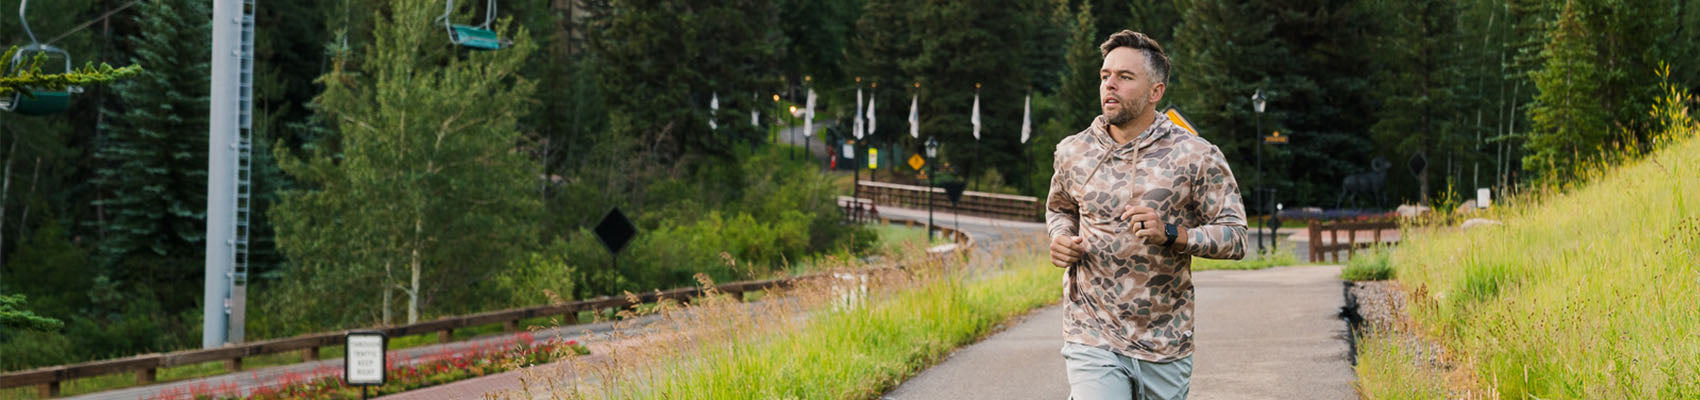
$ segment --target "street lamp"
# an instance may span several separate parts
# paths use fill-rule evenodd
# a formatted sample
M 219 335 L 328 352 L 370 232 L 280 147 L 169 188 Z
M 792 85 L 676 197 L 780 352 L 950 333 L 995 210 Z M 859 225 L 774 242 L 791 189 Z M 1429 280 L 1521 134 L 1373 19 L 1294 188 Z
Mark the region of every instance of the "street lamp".
M 934 223 L 933 220 L 933 199 L 935 196 L 933 192 L 934 188 L 934 164 L 936 164 L 937 151 L 940 143 L 935 138 L 930 136 L 925 143 L 925 151 L 927 155 L 927 165 L 928 169 L 927 173 L 928 187 L 927 193 L 928 201 L 928 228 L 927 228 L 929 240 L 932 236 Z
M 1261 185 L 1262 139 L 1261 116 L 1265 109 L 1266 101 L 1261 89 L 1258 89 L 1251 98 L 1256 114 L 1256 121 L 1257 130 L 1254 136 L 1254 144 L 1257 148 L 1257 171 L 1255 177 L 1253 197 L 1253 203 L 1259 206 L 1263 205 L 1260 200 L 1263 196 Z M 1264 253 L 1264 239 L 1262 235 L 1258 235 L 1258 248 L 1259 254 Z M 1262 211 L 1262 207 L 1257 207 L 1254 211 Z
M 795 118 L 800 118 L 800 111 L 797 106 L 793 104 L 789 106 L 789 113 Z M 787 144 L 794 145 L 795 140 L 795 136 L 798 134 L 796 129 L 790 129 L 793 142 Z M 797 158 L 796 152 L 793 148 L 793 151 L 787 153 L 790 155 L 792 160 L 798 159 Z M 787 128 L 781 127 L 782 130 Z

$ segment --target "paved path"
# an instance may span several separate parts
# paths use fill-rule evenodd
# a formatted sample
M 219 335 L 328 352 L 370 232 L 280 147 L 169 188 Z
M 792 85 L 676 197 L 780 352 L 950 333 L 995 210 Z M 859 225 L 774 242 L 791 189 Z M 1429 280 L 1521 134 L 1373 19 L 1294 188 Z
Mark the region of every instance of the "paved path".
M 1354 377 L 1347 358 L 1346 324 L 1336 316 L 1344 302 L 1337 266 L 1304 266 L 1252 271 L 1202 271 L 1194 274 L 1198 304 L 1191 399 L 1346 399 L 1356 397 L 1350 385 Z M 1052 306 L 1030 314 L 1024 321 L 981 342 L 965 348 L 888 393 L 888 399 L 1061 399 L 1067 397 L 1068 387 L 1059 350 L 1061 346 L 1061 306 Z
M 406 392 L 384 397 L 391 400 L 436 399 L 476 399 L 488 397 L 505 398 L 525 398 L 546 399 L 550 397 L 547 393 L 534 393 L 529 396 L 517 391 L 524 386 L 521 379 L 530 380 L 534 388 L 541 375 L 564 380 L 570 380 L 557 364 L 553 364 L 490 375 Z M 960 229 L 970 234 L 976 242 L 975 252 L 982 255 L 991 247 L 1043 231 L 1045 226 L 1039 223 L 1017 222 L 970 216 L 961 216 L 935 211 L 935 222 L 941 225 L 960 224 Z M 881 214 L 888 219 L 918 221 L 924 223 L 927 219 L 927 211 L 888 207 L 880 207 Z M 593 354 L 604 353 L 597 347 L 604 341 L 591 339 Z M 986 262 L 986 256 L 973 258 L 978 262 Z

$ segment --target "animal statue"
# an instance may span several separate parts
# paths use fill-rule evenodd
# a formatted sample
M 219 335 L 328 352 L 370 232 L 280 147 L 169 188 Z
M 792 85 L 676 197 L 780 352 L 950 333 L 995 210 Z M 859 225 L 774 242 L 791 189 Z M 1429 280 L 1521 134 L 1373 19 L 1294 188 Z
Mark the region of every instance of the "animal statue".
M 1375 205 L 1385 204 L 1385 195 L 1383 189 L 1386 179 L 1386 172 L 1392 164 L 1383 158 L 1378 157 L 1371 161 L 1372 171 L 1350 175 L 1343 179 L 1341 192 L 1337 199 L 1337 209 L 1346 204 L 1346 199 L 1350 197 L 1354 205 L 1361 200 L 1367 200 L 1370 196 L 1374 196 Z

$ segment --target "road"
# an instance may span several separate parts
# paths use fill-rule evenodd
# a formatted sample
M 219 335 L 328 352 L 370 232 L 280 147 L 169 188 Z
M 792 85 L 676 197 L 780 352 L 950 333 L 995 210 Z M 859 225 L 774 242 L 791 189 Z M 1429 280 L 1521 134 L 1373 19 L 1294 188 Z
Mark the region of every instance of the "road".
M 1354 378 L 1349 362 L 1345 322 L 1336 316 L 1344 302 L 1338 266 L 1300 266 L 1251 271 L 1203 271 L 1194 273 L 1198 304 L 1196 311 L 1194 367 L 1190 399 L 1344 399 L 1356 397 L 1350 385 Z M 884 396 L 889 399 L 1063 399 L 1069 394 L 1061 350 L 1062 307 L 1053 305 L 1035 312 L 1006 330 L 956 352 L 945 361 L 919 374 Z

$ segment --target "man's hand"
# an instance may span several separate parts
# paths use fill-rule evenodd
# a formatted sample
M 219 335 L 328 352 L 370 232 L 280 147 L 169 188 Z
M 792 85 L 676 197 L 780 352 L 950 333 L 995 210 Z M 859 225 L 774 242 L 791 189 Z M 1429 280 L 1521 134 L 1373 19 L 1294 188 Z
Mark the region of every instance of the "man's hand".
M 1069 235 L 1062 235 L 1053 238 L 1050 247 L 1050 254 L 1052 263 L 1056 266 L 1062 268 L 1066 268 L 1074 264 L 1081 256 L 1086 251 L 1081 237 Z
M 1164 223 L 1153 208 L 1132 205 L 1125 207 L 1119 219 L 1127 221 L 1136 238 L 1142 238 L 1146 244 L 1159 245 L 1167 241 L 1167 236 Z M 1179 231 L 1174 245 L 1184 245 L 1187 240 L 1185 231 Z

